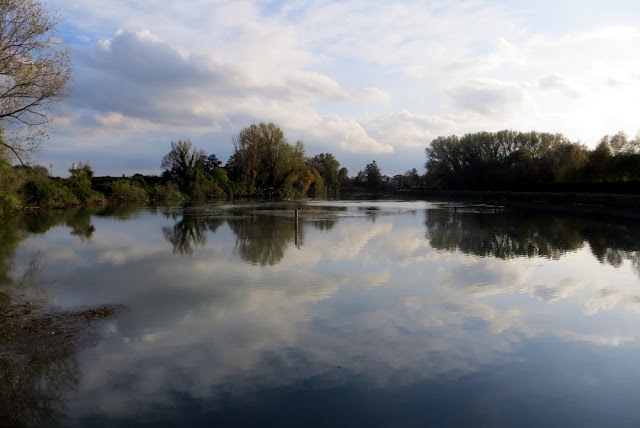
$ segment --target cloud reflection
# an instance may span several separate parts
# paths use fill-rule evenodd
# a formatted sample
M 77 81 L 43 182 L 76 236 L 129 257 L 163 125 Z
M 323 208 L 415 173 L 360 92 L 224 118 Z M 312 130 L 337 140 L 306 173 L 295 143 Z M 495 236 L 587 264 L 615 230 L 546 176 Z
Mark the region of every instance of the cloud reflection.
M 528 338 L 554 336 L 564 340 L 609 345 L 623 344 L 634 340 L 638 301 L 637 278 L 624 261 L 618 268 L 594 260 L 595 252 L 583 237 L 605 237 L 606 226 L 595 232 L 591 224 L 555 219 L 548 234 L 534 219 L 525 219 L 523 229 L 511 218 L 471 217 L 433 206 L 417 211 L 414 203 L 401 204 L 391 215 L 378 215 L 374 223 L 358 210 L 340 212 L 331 228 L 315 227 L 315 221 L 326 221 L 325 212 L 302 219 L 298 228 L 303 245 L 295 247 L 293 220 L 270 212 L 245 215 L 222 209 L 170 219 L 149 212 L 125 223 L 94 222 L 96 229 L 89 245 L 67 235 L 63 240 L 69 252 L 78 256 L 78 263 L 71 266 L 48 266 L 49 278 L 63 278 L 56 291 L 60 300 L 86 305 L 94 301 L 125 303 L 132 308 L 111 325 L 110 340 L 83 355 L 84 373 L 79 398 L 73 405 L 76 416 L 102 411 L 118 418 L 159 405 L 172 406 L 175 391 L 217 403 L 257 391 L 309 382 L 318 389 L 348 384 L 356 377 L 378 388 L 395 387 L 444 375 L 457 376 L 478 370 L 483 366 L 517 360 L 519 350 Z M 38 241 L 43 254 L 51 254 L 60 242 Z M 114 249 L 134 257 L 108 264 Z M 628 241 L 617 250 L 629 252 L 634 242 Z M 623 302 L 631 311 L 611 312 Z M 88 269 L 81 260 L 90 256 L 94 263 Z M 151 223 L 155 229 L 140 229 Z

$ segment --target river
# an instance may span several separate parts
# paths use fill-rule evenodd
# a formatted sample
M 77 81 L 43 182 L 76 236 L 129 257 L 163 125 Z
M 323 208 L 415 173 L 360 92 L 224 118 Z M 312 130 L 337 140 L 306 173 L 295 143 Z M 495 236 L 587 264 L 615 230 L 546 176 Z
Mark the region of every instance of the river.
M 505 210 L 490 206 L 421 201 L 316 201 L 293 203 L 223 203 L 192 207 L 134 207 L 37 213 L 0 221 L 0 287 L 57 308 L 85 308 L 108 304 L 125 305 L 127 310 L 99 325 L 100 340 L 89 347 L 44 364 L 29 390 L 23 410 L 37 424 L 38 407 L 47 406 L 48 424 L 67 426 L 600 426 L 640 426 L 640 343 L 640 227 L 634 221 L 588 216 Z

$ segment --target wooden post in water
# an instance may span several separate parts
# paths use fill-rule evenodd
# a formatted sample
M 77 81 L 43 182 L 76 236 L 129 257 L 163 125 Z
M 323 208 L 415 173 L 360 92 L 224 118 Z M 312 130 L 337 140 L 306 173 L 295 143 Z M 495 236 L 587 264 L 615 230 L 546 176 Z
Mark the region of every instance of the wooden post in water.
M 297 247 L 298 243 L 298 209 L 296 209 L 294 210 L 295 214 L 295 244 Z

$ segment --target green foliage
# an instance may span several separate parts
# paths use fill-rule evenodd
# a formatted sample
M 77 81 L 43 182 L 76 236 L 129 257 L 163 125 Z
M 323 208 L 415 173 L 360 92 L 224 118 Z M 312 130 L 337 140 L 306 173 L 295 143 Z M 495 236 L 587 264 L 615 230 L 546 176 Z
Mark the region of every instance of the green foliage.
M 416 167 L 406 172 L 401 177 L 401 186 L 408 189 L 420 186 L 421 182 L 421 178 Z
M 118 179 L 110 184 L 110 191 L 107 195 L 110 200 L 121 202 L 127 202 L 144 201 L 150 198 L 143 186 L 140 182 L 127 179 Z
M 349 177 L 347 168 L 343 167 L 338 172 L 338 178 L 340 186 L 346 185 L 349 181 Z
M 0 215 L 5 215 L 20 208 L 21 202 L 19 196 L 18 191 L 22 183 L 22 178 L 19 173 L 12 168 L 8 160 L 3 155 L 3 150 L 0 150 Z
M 105 203 L 106 201 L 105 197 L 91 188 L 91 181 L 94 174 L 89 164 L 81 162 L 78 167 L 70 169 L 71 176 L 68 180 L 68 187 L 76 198 L 82 203 L 90 205 L 96 205 Z
M 181 192 L 190 198 L 197 200 L 204 199 L 223 198 L 231 191 L 225 171 L 220 167 L 221 163 L 215 155 L 206 156 L 204 150 L 195 148 L 189 140 L 180 140 L 176 143 L 171 142 L 171 151 L 162 159 L 162 166 L 165 170 L 164 176 L 177 183 Z
M 328 193 L 328 189 L 323 178 L 319 172 L 319 171 L 314 168 L 310 170 L 313 175 L 313 180 L 309 188 L 308 192 L 308 196 L 315 198 L 324 198 Z M 332 190 L 332 196 L 339 192 L 339 188 Z
M 150 188 L 148 193 L 150 200 L 158 202 L 171 202 L 178 203 L 182 202 L 187 199 L 186 195 L 182 193 L 176 184 L 172 182 L 168 182 L 164 184 L 156 184 Z
M 340 186 L 340 179 L 339 174 L 340 168 L 340 164 L 331 153 L 323 153 L 306 160 L 310 168 L 315 169 L 321 178 L 324 186 L 319 183 L 313 186 L 315 192 L 319 197 L 322 193 L 318 190 L 322 187 L 325 187 L 327 192 L 330 196 L 335 196 L 339 194 Z
M 69 187 L 65 186 L 63 180 L 55 180 L 48 176 L 47 168 L 39 167 L 26 169 L 25 181 L 20 191 L 23 202 L 26 206 L 39 207 L 60 207 L 71 206 L 80 204 L 79 199 L 74 195 Z
M 202 179 L 204 176 L 204 168 L 206 156 L 203 150 L 195 148 L 190 140 L 180 140 L 177 142 L 171 142 L 171 150 L 162 160 L 162 166 L 165 170 L 178 185 L 181 191 L 193 198 L 197 199 L 203 197 L 202 184 Z
M 220 168 L 222 164 L 222 163 L 215 154 L 210 154 L 206 159 L 204 163 L 204 171 L 206 175 L 212 175 L 215 169 Z
M 235 184 L 231 186 L 235 195 L 246 195 L 259 194 L 268 195 L 275 194 L 286 197 L 304 197 L 315 178 L 314 174 L 305 162 L 304 144 L 299 140 L 293 147 L 288 143 L 282 130 L 276 125 L 272 123 L 261 123 L 243 129 L 233 140 L 234 146 L 234 151 L 227 165 L 230 180 Z
M 382 176 L 380 172 L 379 168 L 375 160 L 371 161 L 373 162 L 366 166 L 364 171 L 366 178 L 367 187 L 371 190 L 379 190 L 382 186 Z
M 581 181 L 582 177 L 582 170 L 588 159 L 587 151 L 585 147 L 579 144 L 567 142 L 562 142 L 555 145 L 546 151 L 542 164 L 549 170 L 552 175 L 552 182 L 558 183 L 575 182 Z
M 222 198 L 233 195 L 233 190 L 226 170 L 219 166 L 221 163 L 214 154 L 207 158 L 205 166 L 206 188 L 205 193 L 207 198 Z M 215 158 L 213 162 L 211 158 Z
M 572 142 L 560 134 L 530 132 L 526 133 L 505 130 L 495 133 L 483 132 L 464 135 L 461 139 L 455 135 L 435 138 L 426 150 L 427 185 L 434 188 L 437 183 L 449 188 L 493 189 L 500 188 L 508 188 L 545 183 L 575 183 L 584 179 L 586 166 L 588 162 L 588 151 L 583 145 Z

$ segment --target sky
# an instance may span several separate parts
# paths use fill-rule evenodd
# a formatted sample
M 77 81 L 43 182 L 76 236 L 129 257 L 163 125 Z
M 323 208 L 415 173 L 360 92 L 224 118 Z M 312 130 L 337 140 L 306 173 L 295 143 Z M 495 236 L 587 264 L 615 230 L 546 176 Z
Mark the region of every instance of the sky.
M 274 122 L 281 127 L 291 145 L 302 139 L 308 156 L 331 152 L 354 176 L 374 159 L 384 174 L 401 174 L 413 168 L 424 174 L 425 148 L 438 136 L 507 129 L 560 133 L 591 148 L 605 135 L 623 131 L 634 137 L 640 129 L 637 110 L 640 87 L 640 1 L 543 0 L 539 1 L 393 1 L 203 0 L 181 1 L 156 0 L 92 2 L 81 0 L 57 0 L 48 4 L 61 17 L 56 33 L 68 46 L 75 69 L 71 95 L 58 105 L 49 136 L 35 162 L 52 168 L 54 176 L 66 176 L 73 162 L 89 162 L 97 175 L 159 174 L 162 157 L 169 151 L 171 142 L 185 139 L 226 162 L 233 151 L 232 137 L 251 124 Z

